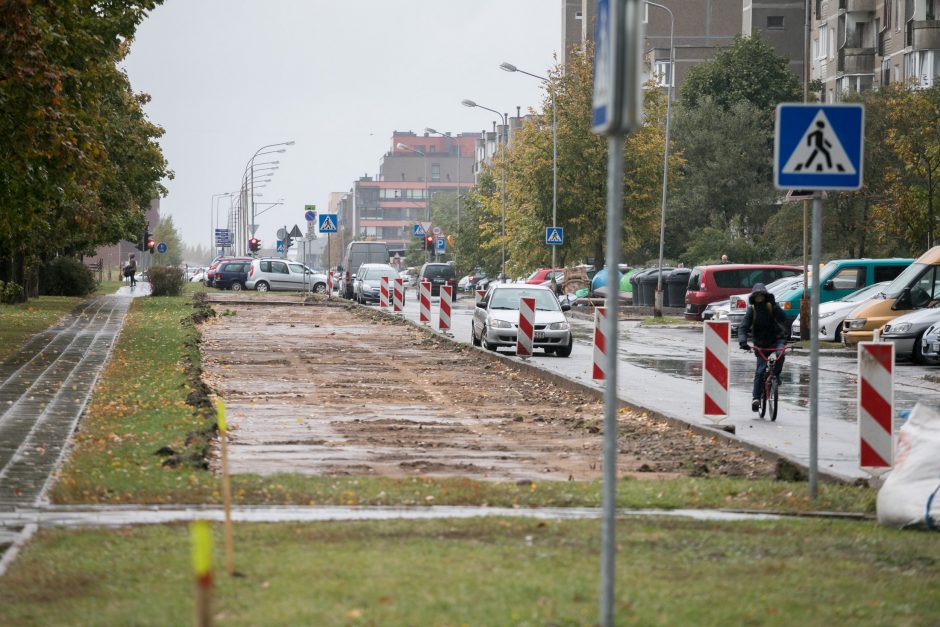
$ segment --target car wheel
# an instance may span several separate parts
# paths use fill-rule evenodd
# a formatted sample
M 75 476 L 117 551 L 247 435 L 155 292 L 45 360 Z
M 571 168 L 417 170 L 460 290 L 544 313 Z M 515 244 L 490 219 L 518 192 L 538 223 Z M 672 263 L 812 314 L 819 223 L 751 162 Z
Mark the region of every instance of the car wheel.
M 487 341 L 487 330 L 484 326 L 481 333 L 481 343 L 484 348 L 490 351 L 497 352 L 497 345 L 491 344 Z
M 842 342 L 843 323 L 839 323 L 835 331 L 834 337 L 834 341 L 837 342 Z
M 566 346 L 556 347 L 555 350 L 555 354 L 560 357 L 569 357 L 572 351 L 573 347 L 573 338 L 569 336 L 569 342 Z
M 230 289 L 233 291 L 240 292 L 243 288 L 240 282 L 236 281 L 231 284 Z
M 556 347 L 544 347 L 544 351 L 546 355 L 548 355 L 555 354 L 556 350 Z
M 471 341 L 473 346 L 480 347 L 481 343 L 480 339 L 475 334 L 473 325 L 471 325 Z
M 313 288 L 313 292 L 321 294 L 326 293 L 326 284 L 324 283 L 316 283 Z
M 269 286 L 267 282 L 263 281 L 260 281 L 256 283 L 256 288 L 255 286 L 256 291 L 261 292 L 268 292 L 269 290 Z

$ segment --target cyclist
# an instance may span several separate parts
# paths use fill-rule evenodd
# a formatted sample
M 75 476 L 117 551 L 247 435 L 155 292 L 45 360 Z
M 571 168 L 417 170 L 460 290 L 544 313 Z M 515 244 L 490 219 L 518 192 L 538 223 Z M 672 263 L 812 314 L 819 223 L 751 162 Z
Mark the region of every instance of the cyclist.
M 767 366 L 767 357 L 770 353 L 767 349 L 782 349 L 786 346 L 787 333 L 786 316 L 783 310 L 776 304 L 774 295 L 768 292 L 763 282 L 755 284 L 749 297 L 749 306 L 738 329 L 739 346 L 743 350 L 750 350 L 747 341 L 749 331 L 753 336 L 753 345 L 765 351 L 755 351 L 757 363 L 752 392 L 752 411 L 758 411 L 760 404 L 760 392 Z M 780 350 L 775 367 L 775 375 L 779 376 L 782 370 L 785 354 Z

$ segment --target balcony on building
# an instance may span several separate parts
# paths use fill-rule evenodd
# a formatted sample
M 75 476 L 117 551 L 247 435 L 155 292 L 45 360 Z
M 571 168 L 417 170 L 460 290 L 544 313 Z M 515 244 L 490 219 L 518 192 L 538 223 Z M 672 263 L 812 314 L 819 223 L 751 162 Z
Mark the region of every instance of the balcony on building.
M 935 50 L 940 49 L 940 20 L 909 21 L 909 28 L 911 31 L 911 43 L 913 50 Z
M 875 9 L 876 0 L 839 0 L 839 9 L 849 13 L 858 12 L 873 12 Z
M 861 74 L 874 74 L 876 48 L 873 46 L 871 24 L 859 21 L 845 36 L 844 44 L 839 48 L 838 55 L 837 72 L 854 75 Z

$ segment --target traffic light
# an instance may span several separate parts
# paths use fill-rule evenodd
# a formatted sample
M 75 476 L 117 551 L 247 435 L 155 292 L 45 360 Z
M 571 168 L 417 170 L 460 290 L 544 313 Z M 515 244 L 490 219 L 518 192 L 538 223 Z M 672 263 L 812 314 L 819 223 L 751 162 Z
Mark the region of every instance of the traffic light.
M 248 247 L 251 252 L 256 252 L 261 248 L 261 243 L 259 239 L 252 237 L 248 242 Z
M 292 246 L 293 240 L 290 235 L 287 235 L 282 241 L 282 245 L 284 250 L 286 251 L 287 250 Z
M 146 247 L 151 255 L 155 252 L 156 245 L 156 241 L 153 239 L 148 237 L 146 241 Z
M 425 249 L 429 252 L 433 251 L 434 247 L 434 237 L 428 234 L 425 238 Z
M 144 253 L 147 249 L 148 243 L 152 238 L 149 225 L 149 222 L 147 222 L 142 236 L 138 242 L 135 247 L 140 251 Z

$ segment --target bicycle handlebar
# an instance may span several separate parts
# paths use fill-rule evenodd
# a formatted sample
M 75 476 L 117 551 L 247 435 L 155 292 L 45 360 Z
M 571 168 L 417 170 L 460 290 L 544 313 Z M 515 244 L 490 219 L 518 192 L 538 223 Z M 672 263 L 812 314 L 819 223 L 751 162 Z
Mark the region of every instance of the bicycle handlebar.
M 793 343 L 788 342 L 781 348 L 772 347 L 768 348 L 765 348 L 749 345 L 742 349 L 748 352 L 755 351 L 762 359 L 767 359 L 770 353 L 778 353 L 782 354 L 793 350 Z

